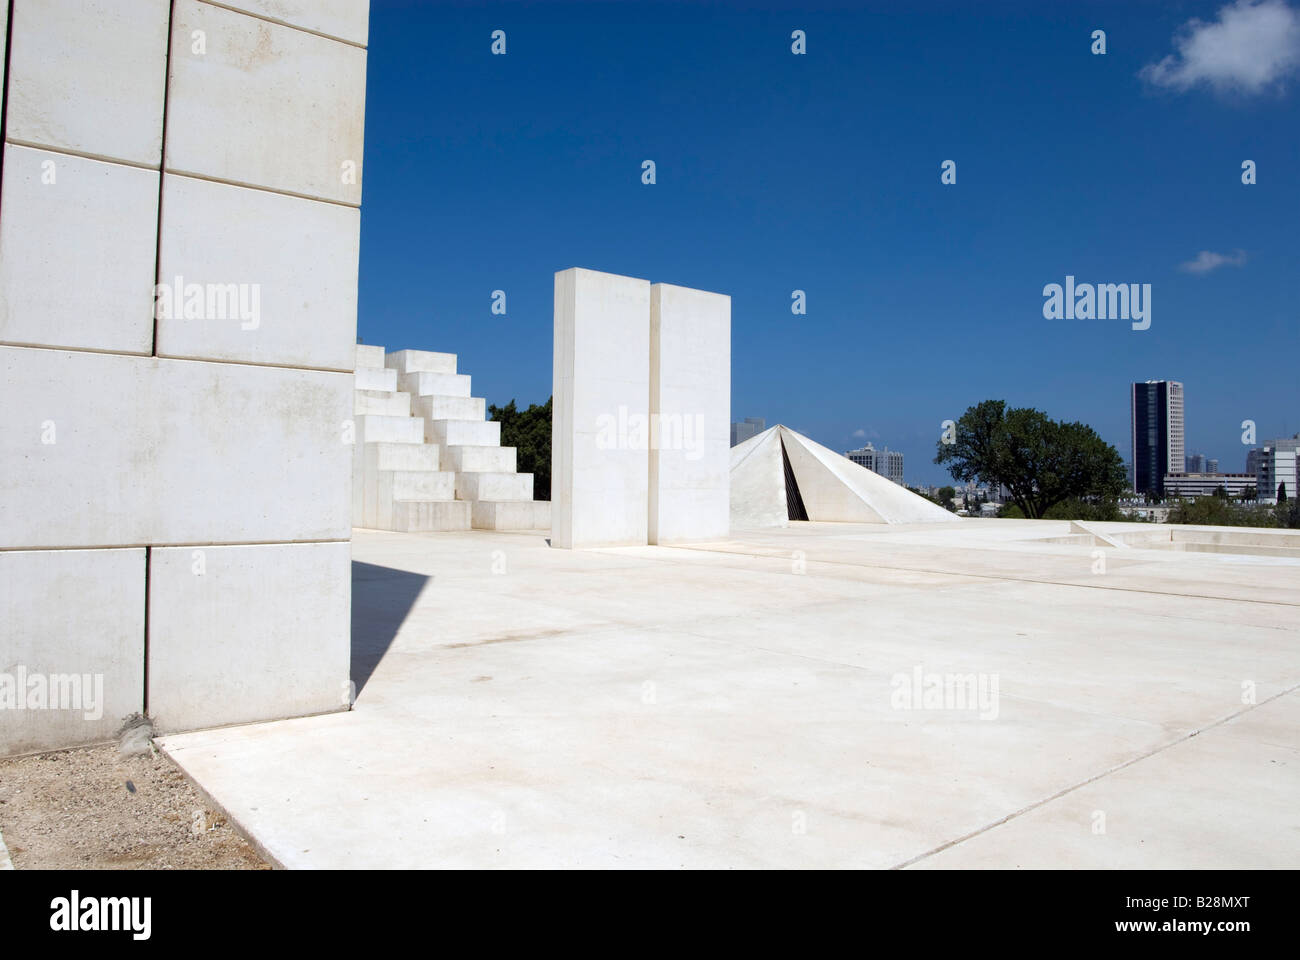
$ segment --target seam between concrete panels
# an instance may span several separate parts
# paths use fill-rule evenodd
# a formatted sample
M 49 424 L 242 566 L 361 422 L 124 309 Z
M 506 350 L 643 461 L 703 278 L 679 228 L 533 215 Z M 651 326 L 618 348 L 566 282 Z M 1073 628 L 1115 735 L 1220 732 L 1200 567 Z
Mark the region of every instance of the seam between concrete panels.
M 163 172 L 168 175 L 177 176 L 275 194 L 355 209 L 360 209 L 361 202 L 355 203 L 246 182 L 216 177 L 181 169 L 164 167 Z
M 268 368 L 353 375 L 356 371 L 351 368 L 342 368 L 307 366 L 288 363 L 272 363 L 197 356 L 188 356 L 164 354 L 157 355 L 139 352 L 70 346 L 61 346 L 0 340 L 0 347 L 102 355 L 164 360 L 189 363 L 203 363 L 262 368 Z
M 0 110 L 0 184 L 3 184 L 3 166 L 4 154 L 3 145 L 6 141 L 7 123 L 7 114 L 10 102 L 8 87 L 10 75 L 10 66 L 14 13 L 14 0 L 4 0 L 7 9 L 6 26 L 2 56 L 3 62 L 2 89 L 0 93 L 3 97 L 3 106 Z
M 321 539 L 254 541 L 224 541 L 168 542 L 83 545 L 38 546 L 34 545 L 0 547 L 0 554 L 10 552 L 40 552 L 143 549 L 148 551 L 152 548 L 164 549 L 173 548 L 209 548 L 255 546 L 282 546 L 324 544 L 351 544 L 351 538 L 327 538 Z
M 1256 704 L 1248 705 L 1243 709 L 1204 726 L 1194 729 L 1175 739 L 1080 781 L 1040 800 L 1031 803 L 1001 818 L 895 865 L 892 869 L 903 869 L 1009 822 L 1051 802 L 1163 752 L 1180 745 L 1201 734 L 1210 731 L 1276 700 L 1300 690 L 1300 684 L 1296 684 Z
M 161 171 L 166 167 L 167 143 L 167 127 L 171 79 L 170 64 L 175 7 L 175 0 L 170 0 L 169 4 L 166 34 L 167 38 L 164 60 L 164 86 L 160 138 L 159 172 L 155 236 L 155 298 L 160 280 L 163 216 L 163 194 L 165 178 Z M 157 356 L 158 323 L 157 304 L 155 299 L 151 302 L 151 355 Z M 146 619 L 146 665 L 147 663 L 147 636 L 148 624 Z M 147 714 L 147 683 L 146 685 L 146 716 Z
M 238 8 L 212 0 L 199 0 L 199 2 L 245 16 L 284 27 L 307 34 L 366 50 L 367 44 L 362 43 L 295 24 L 260 13 Z
M 142 695 L 141 712 L 145 717 L 149 716 L 149 674 L 150 652 L 150 577 L 152 562 L 152 546 L 145 546 L 144 551 L 144 578 L 143 617 L 142 658 L 143 663 L 142 678 Z
M 77 150 L 16 138 L 7 138 L 5 142 L 9 144 L 56 154 L 80 158 L 154 172 L 159 172 L 159 165 L 153 165 L 91 152 Z

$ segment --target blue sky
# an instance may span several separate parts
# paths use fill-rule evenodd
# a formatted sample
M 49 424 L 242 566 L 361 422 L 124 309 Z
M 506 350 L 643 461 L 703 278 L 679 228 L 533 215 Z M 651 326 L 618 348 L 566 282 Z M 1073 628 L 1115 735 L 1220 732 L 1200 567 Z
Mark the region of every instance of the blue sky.
M 1242 0 L 1222 18 L 1223 3 L 560 4 L 371 2 L 358 329 L 365 343 L 453 352 L 488 402 L 543 402 L 551 392 L 552 275 L 573 265 L 727 293 L 732 296 L 732 419 L 762 415 L 842 451 L 869 441 L 905 452 L 908 483 L 948 481 L 932 460 L 941 422 L 990 397 L 1090 424 L 1128 458 L 1128 382 L 1153 378 L 1183 380 L 1187 393 L 1187 449 L 1222 459 L 1221 470 L 1244 469 L 1241 421 L 1255 419 L 1261 441 L 1300 431 L 1296 386 L 1300 265 L 1300 0 Z M 1134 332 L 1126 320 L 1044 320 L 1042 288 L 1071 274 L 1080 282 L 1152 284 L 1151 329 Z M 1188 270 L 1203 251 L 1226 258 L 1216 269 Z M 792 290 L 807 291 L 807 315 L 791 314 Z M 507 55 L 489 53 L 494 29 L 506 30 Z M 941 162 L 957 162 L 957 184 L 940 184 Z M 1106 55 L 1090 53 L 1092 30 L 1106 30 Z M 791 54 L 792 30 L 806 31 L 807 55 Z M 1241 184 L 1241 162 L 1255 160 L 1258 183 Z M 491 314 L 491 292 L 506 292 L 507 315 Z M 641 184 L 643 160 L 655 160 L 657 183 Z

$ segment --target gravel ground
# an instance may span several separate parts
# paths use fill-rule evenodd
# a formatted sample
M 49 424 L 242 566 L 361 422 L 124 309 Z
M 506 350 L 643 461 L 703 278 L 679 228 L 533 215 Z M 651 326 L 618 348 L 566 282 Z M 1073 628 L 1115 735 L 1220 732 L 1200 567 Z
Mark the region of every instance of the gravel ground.
M 269 869 L 269 865 L 207 804 L 180 771 L 164 754 L 122 757 L 114 744 L 56 752 L 0 762 L 0 829 L 15 869 Z

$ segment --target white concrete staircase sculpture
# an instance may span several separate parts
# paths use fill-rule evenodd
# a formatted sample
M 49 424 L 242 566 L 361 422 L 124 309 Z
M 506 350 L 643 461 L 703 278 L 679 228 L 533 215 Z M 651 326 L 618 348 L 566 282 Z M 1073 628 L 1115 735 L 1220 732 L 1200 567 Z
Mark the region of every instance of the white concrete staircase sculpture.
M 486 420 L 485 399 L 470 397 L 470 376 L 456 372 L 457 357 L 453 354 L 408 350 L 387 353 L 379 346 L 357 345 L 354 413 L 357 424 L 354 457 L 353 525 L 400 531 L 463 530 L 473 528 L 500 530 L 550 530 L 550 502 L 533 500 L 533 475 L 516 473 L 516 448 L 500 446 L 500 423 Z

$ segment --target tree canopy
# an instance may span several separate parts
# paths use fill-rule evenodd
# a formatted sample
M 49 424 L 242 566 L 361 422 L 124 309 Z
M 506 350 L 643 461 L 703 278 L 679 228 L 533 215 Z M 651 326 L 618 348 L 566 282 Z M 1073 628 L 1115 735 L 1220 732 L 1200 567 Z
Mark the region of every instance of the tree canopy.
M 517 447 L 517 472 L 534 474 L 534 500 L 550 500 L 551 471 L 552 398 L 542 405 L 533 404 L 521 412 L 517 407 L 513 397 L 505 406 L 488 405 L 489 420 L 501 421 L 501 445 Z
M 935 462 L 947 465 L 954 479 L 1005 486 L 1026 518 L 1042 518 L 1051 507 L 1070 498 L 1117 498 L 1126 487 L 1126 473 L 1120 453 L 1084 423 L 1052 421 L 1044 412 L 1030 408 L 1007 408 L 1004 401 L 990 400 L 971 407 L 958 419 L 950 442 L 939 441 Z

